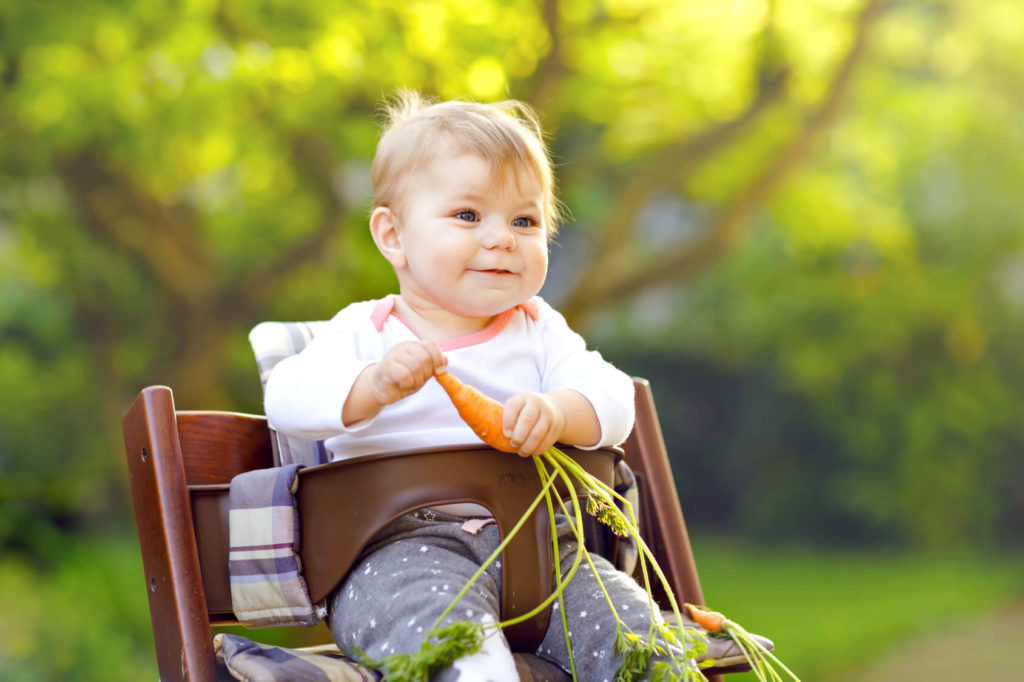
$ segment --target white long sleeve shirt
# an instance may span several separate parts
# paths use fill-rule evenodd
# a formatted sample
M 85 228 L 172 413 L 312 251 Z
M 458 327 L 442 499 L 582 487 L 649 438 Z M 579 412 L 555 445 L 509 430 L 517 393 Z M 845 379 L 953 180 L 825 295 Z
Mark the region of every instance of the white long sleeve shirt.
M 481 444 L 480 439 L 465 425 L 441 387 L 431 379 L 419 391 L 384 408 L 373 417 L 346 427 L 342 422 L 342 408 L 357 377 L 368 366 L 381 360 L 388 350 L 402 341 L 419 340 L 416 334 L 394 313 L 394 296 L 382 299 L 353 303 L 339 312 L 301 353 L 281 361 L 270 374 L 265 393 L 265 409 L 269 422 L 278 430 L 292 437 L 323 441 L 335 460 L 411 448 Z M 528 391 L 543 392 L 556 388 L 572 388 L 587 398 L 595 411 L 603 432 L 595 448 L 619 444 L 627 437 L 635 420 L 632 379 L 603 359 L 597 351 L 587 351 L 584 339 L 569 328 L 563 316 L 537 296 L 526 303 L 496 317 L 485 330 L 440 343 L 453 375 L 502 403 L 513 395 Z

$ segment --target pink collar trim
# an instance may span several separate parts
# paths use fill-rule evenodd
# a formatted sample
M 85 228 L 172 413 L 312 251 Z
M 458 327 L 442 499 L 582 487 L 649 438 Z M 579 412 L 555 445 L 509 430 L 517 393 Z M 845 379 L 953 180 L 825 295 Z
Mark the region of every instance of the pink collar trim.
M 517 310 L 521 310 L 535 322 L 538 318 L 538 308 L 536 302 L 532 299 L 499 314 L 486 327 L 478 332 L 446 340 L 439 344 L 442 351 L 448 351 L 483 343 L 493 338 L 506 328 Z M 415 333 L 404 320 L 395 313 L 395 295 L 389 295 L 378 302 L 371 314 L 371 322 L 380 333 L 389 317 L 393 315 L 399 321 Z

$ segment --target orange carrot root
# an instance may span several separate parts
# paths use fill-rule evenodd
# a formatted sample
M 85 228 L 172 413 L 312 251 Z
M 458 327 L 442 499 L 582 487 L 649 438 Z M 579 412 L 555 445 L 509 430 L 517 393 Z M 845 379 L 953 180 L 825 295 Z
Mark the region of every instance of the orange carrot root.
M 689 603 L 683 603 L 693 621 L 706 630 L 710 632 L 722 632 L 722 623 L 726 620 L 723 614 Z
M 504 435 L 502 429 L 503 406 L 474 387 L 464 384 L 448 372 L 441 372 L 434 375 L 449 396 L 459 415 L 483 441 L 493 448 L 506 452 L 517 452 L 508 439 Z

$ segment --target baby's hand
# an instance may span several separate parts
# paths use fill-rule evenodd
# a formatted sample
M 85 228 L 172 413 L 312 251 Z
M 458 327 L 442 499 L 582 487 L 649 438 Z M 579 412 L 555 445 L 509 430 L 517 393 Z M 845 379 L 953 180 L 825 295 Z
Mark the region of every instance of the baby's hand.
M 506 401 L 503 411 L 503 432 L 521 456 L 529 456 L 541 454 L 561 438 L 565 428 L 565 415 L 560 406 L 545 394 L 531 392 L 514 395 Z
M 373 368 L 371 385 L 374 397 L 381 405 L 389 405 L 419 390 L 434 373 L 447 365 L 447 361 L 436 342 L 430 341 L 417 342 L 410 341 L 397 344 Z

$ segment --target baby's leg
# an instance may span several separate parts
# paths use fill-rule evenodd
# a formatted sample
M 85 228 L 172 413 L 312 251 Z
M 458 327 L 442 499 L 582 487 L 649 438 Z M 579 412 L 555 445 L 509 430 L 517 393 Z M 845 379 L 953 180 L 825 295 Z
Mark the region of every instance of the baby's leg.
M 409 516 L 396 522 L 400 529 L 354 567 L 335 595 L 330 606 L 330 625 L 339 647 L 354 659 L 356 647 L 374 659 L 397 653 L 416 653 L 428 631 L 498 543 L 497 526 L 489 526 L 475 536 L 460 530 L 461 521 L 444 523 Z M 517 682 L 518 678 L 509 648 L 500 632 L 485 628 L 486 639 L 480 651 L 457 661 L 451 668 L 434 676 L 433 681 Z M 460 620 L 494 624 L 499 619 L 500 569 L 493 567 L 483 574 L 446 619 L 445 623 Z
M 577 572 L 563 592 L 563 598 L 573 654 L 579 679 L 597 682 L 612 680 L 623 659 L 614 654 L 616 625 L 607 601 L 585 557 Z M 652 621 L 652 615 L 645 592 L 632 578 L 618 570 L 602 557 L 592 554 L 595 568 L 620 618 L 633 633 L 646 637 Z M 555 602 L 548 629 L 537 654 L 568 671 L 570 666 L 560 612 Z M 563 574 L 570 568 L 574 555 L 576 543 L 563 538 L 561 544 L 563 557 L 561 563 Z M 654 657 L 651 661 L 671 660 L 667 657 Z M 655 617 L 661 619 L 656 606 Z

